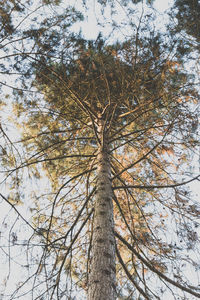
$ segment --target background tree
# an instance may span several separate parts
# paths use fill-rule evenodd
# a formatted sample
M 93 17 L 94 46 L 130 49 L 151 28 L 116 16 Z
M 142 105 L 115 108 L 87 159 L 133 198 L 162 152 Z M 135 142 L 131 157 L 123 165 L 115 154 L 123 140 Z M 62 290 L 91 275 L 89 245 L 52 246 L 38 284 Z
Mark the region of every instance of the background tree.
M 105 209 L 99 211 L 98 203 L 105 198 L 101 196 L 112 184 L 113 211 L 115 226 L 117 264 L 116 268 L 117 284 L 116 290 L 118 299 L 133 299 L 137 297 L 148 299 L 161 298 L 166 289 L 172 293 L 175 299 L 179 297 L 200 297 L 197 284 L 190 282 L 184 269 L 190 265 L 197 269 L 198 265 L 193 254 L 196 250 L 198 219 L 198 210 L 182 180 L 187 171 L 187 165 L 193 151 L 198 143 L 196 137 L 197 120 L 194 111 L 198 95 L 193 86 L 191 77 L 185 71 L 181 60 L 173 56 L 176 49 L 173 44 L 168 48 L 166 40 L 157 32 L 153 32 L 144 20 L 149 16 L 145 14 L 140 20 L 136 33 L 124 42 L 109 44 L 101 37 L 95 41 L 86 41 L 81 37 L 67 33 L 67 41 L 59 26 L 65 23 L 64 18 L 50 26 L 46 20 L 47 27 L 41 31 L 35 29 L 24 33 L 25 38 L 30 32 L 35 53 L 27 54 L 18 59 L 16 66 L 22 78 L 22 88 L 19 93 L 15 93 L 14 107 L 23 136 L 20 142 L 24 147 L 19 156 L 3 162 L 8 169 L 6 175 L 13 180 L 12 191 L 17 188 L 22 192 L 23 186 L 19 184 L 29 176 L 34 178 L 33 193 L 29 195 L 31 200 L 32 228 L 34 235 L 26 243 L 32 254 L 32 265 L 27 265 L 31 273 L 25 282 L 20 285 L 16 292 L 24 291 L 32 285 L 31 291 L 35 300 L 44 296 L 50 299 L 77 297 L 77 293 L 83 297 L 88 288 L 88 275 L 91 271 L 91 258 L 94 253 L 95 244 L 101 244 L 102 240 L 96 241 L 95 231 L 99 215 L 105 217 Z M 111 168 L 111 177 L 109 183 L 99 175 L 100 161 L 99 156 L 103 149 L 106 156 L 106 170 Z M 115 269 L 112 264 L 109 269 L 104 270 L 104 277 L 115 274 Z M 107 252 L 107 261 L 114 259 Z M 18 232 L 12 242 L 15 247 Z M 11 198 L 1 196 L 10 203 Z M 186 184 L 195 178 L 185 179 Z M 112 236 L 113 223 L 108 237 Z M 112 218 L 112 204 L 110 214 L 108 219 Z M 112 191 L 109 191 L 109 204 Z M 46 182 L 48 189 L 43 188 Z
M 186 0 L 182 1 L 176 0 L 173 5 L 169 13 L 170 17 L 171 17 L 169 26 L 170 30 L 174 37 L 177 41 L 177 50 L 180 56 L 184 57 L 185 55 L 189 55 L 189 53 L 191 57 L 191 51 L 193 54 L 199 52 L 200 32 L 200 4 L 198 0 L 191 0 L 193 1 Z

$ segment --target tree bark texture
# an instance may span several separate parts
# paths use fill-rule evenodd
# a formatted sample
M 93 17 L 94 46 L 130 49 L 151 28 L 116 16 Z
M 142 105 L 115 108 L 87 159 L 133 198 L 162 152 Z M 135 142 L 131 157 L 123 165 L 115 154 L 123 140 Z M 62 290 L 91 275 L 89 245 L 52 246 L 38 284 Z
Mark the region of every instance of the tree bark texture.
M 101 144 L 97 158 L 97 189 L 95 201 L 94 224 L 93 228 L 92 249 L 92 253 L 91 270 L 89 276 L 88 300 L 116 300 L 116 277 L 115 254 L 115 243 L 114 230 L 113 209 L 112 197 L 111 174 L 111 169 L 109 159 L 107 140 L 104 132 L 103 134 L 103 120 L 100 120 L 100 123 L 98 127 L 98 133 Z

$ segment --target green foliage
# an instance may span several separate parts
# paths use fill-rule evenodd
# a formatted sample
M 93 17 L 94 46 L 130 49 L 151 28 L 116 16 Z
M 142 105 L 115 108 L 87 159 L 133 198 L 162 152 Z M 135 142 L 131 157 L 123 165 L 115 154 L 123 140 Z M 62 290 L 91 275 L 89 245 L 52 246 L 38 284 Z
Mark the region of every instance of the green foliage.
M 200 4 L 198 0 L 191 0 L 193 1 L 186 0 L 182 1 L 178 0 L 176 0 L 174 6 L 177 10 L 176 17 L 178 20 L 178 25 L 177 29 L 181 29 L 186 31 L 189 35 L 193 36 L 197 41 L 198 43 L 200 36 Z
M 1 0 L 3 1 L 0 1 L 0 38 L 2 39 L 12 34 L 14 30 L 14 26 L 12 21 L 12 17 L 11 13 L 14 12 L 23 13 L 24 9 L 23 5 L 22 5 L 17 1 L 13 0 L 15 1 L 8 0 L 8 1 Z
M 171 10 L 170 14 L 172 22 L 171 26 L 172 34 L 179 34 L 180 32 L 180 37 L 178 37 L 178 49 L 177 49 L 181 56 L 186 55 L 192 51 L 192 49 L 197 49 L 199 52 L 200 32 L 200 4 L 198 0 L 176 0 Z M 175 27 L 174 25 L 175 22 Z

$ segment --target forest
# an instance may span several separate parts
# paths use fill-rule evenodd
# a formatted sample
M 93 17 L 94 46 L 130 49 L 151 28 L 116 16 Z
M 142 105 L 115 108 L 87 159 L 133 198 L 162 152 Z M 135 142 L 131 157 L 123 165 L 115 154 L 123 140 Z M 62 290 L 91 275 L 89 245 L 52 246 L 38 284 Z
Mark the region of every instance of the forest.
M 200 204 L 199 200 L 200 162 L 199 118 L 200 80 L 200 2 L 196 0 L 173 0 L 169 1 L 155 0 L 0 0 L 0 7 L 0 174 L 0 300 L 157 300 L 194 300 L 200 298 Z

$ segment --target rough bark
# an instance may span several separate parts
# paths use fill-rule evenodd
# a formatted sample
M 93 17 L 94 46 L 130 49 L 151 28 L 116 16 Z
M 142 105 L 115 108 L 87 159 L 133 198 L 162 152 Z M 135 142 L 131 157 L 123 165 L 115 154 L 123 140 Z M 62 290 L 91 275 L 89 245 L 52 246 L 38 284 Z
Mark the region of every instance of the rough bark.
M 97 131 L 101 144 L 97 158 L 97 189 L 95 201 L 94 224 L 93 228 L 92 251 L 91 271 L 89 277 L 88 300 L 116 300 L 116 281 L 115 258 L 115 239 L 113 230 L 114 225 L 113 216 L 112 191 L 111 182 L 111 171 L 109 159 L 107 139 L 103 127 L 103 120 L 100 121 Z

